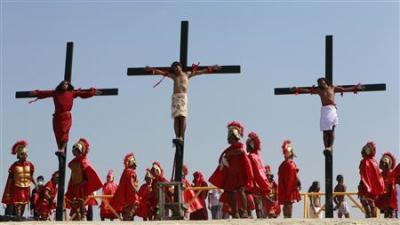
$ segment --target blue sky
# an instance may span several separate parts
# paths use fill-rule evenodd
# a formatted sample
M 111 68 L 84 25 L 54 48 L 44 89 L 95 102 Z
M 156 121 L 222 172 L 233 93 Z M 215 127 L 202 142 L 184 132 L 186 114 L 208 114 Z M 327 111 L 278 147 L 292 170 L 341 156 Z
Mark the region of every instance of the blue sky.
M 16 140 L 25 139 L 29 142 L 29 158 L 36 166 L 36 175 L 43 174 L 47 180 L 57 166 L 57 160 L 53 153 L 56 149 L 51 122 L 54 106 L 50 98 L 28 105 L 28 99 L 15 99 L 15 91 L 42 89 L 53 89 L 63 78 L 65 62 L 65 47 L 67 40 L 75 43 L 72 73 L 72 83 L 77 87 L 119 88 L 119 97 L 98 97 L 85 100 L 75 99 L 73 113 L 73 124 L 70 134 L 70 146 L 81 137 L 86 137 L 91 145 L 90 159 L 104 180 L 108 169 L 114 169 L 118 179 L 122 170 L 122 159 L 127 152 L 135 152 L 140 180 L 153 160 L 159 160 L 164 167 L 167 177 L 170 177 L 174 151 L 171 140 L 174 136 L 173 121 L 170 117 L 170 98 L 173 83 L 168 79 L 156 88 L 151 88 L 160 77 L 127 77 L 127 67 L 166 66 L 179 59 L 180 20 L 189 20 L 189 48 L 188 63 L 231 65 L 241 65 L 241 74 L 210 75 L 192 78 L 189 90 L 189 111 L 185 150 L 185 161 L 191 172 L 201 169 L 208 177 L 216 166 L 219 155 L 226 146 L 226 124 L 233 119 L 245 124 L 245 132 L 256 131 L 262 139 L 262 155 L 264 162 L 271 165 L 275 174 L 282 158 L 280 146 L 284 139 L 292 139 L 305 192 L 314 180 L 319 180 L 323 189 L 324 167 L 322 135 L 319 129 L 320 100 L 315 96 L 274 96 L 273 88 L 311 85 L 316 84 L 316 79 L 324 75 L 325 35 L 333 35 L 333 71 L 335 84 L 387 83 L 387 91 L 354 94 L 336 95 L 340 123 L 336 129 L 334 175 L 342 173 L 350 191 L 355 191 L 358 183 L 358 167 L 361 147 L 368 141 L 376 141 L 379 157 L 387 150 L 399 156 L 399 6 L 398 2 L 277 2 L 182 2 L 94 1 L 90 2 L 44 1 L 1 1 L 1 86 L 0 193 L 2 194 L 9 165 L 16 159 L 8 153 Z M 302 214 L 297 210 L 298 218 Z

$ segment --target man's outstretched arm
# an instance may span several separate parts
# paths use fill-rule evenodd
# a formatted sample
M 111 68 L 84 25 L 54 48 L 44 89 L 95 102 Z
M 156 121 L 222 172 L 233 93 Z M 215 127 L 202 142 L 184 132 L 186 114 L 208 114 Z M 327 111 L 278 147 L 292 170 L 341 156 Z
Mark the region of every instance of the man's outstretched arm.
M 189 72 L 189 78 L 199 75 L 204 74 L 211 73 L 215 71 L 217 71 L 221 69 L 221 66 L 217 65 L 211 66 L 204 69 L 198 70 L 199 64 L 193 64 L 192 66 L 192 70 L 193 71 Z

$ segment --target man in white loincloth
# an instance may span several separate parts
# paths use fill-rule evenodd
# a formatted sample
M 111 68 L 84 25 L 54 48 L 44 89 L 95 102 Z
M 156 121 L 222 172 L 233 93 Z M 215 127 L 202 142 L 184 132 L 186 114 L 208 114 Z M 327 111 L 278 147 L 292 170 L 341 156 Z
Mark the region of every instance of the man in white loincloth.
M 172 111 L 171 115 L 174 120 L 174 128 L 176 139 L 183 142 L 186 128 L 186 119 L 188 110 L 187 108 L 188 100 L 187 96 L 189 79 L 194 76 L 206 73 L 210 73 L 214 71 L 219 70 L 221 67 L 217 65 L 200 70 L 196 65 L 192 66 L 192 71 L 183 71 L 182 65 L 178 62 L 173 62 L 169 71 L 163 71 L 159 69 L 150 67 L 146 67 L 146 71 L 151 71 L 155 74 L 163 75 L 172 79 L 174 83 L 172 99 L 171 110 Z M 155 84 L 158 85 L 159 83 Z
M 341 217 L 345 216 L 345 218 L 349 218 L 350 216 L 348 205 L 344 198 L 344 195 L 335 195 L 333 199 L 336 205 L 335 208 L 336 209 L 339 211 L 337 212 L 338 218 L 343 218 Z M 345 187 L 343 176 L 339 174 L 336 179 L 338 183 L 335 187 L 334 190 L 334 192 L 346 192 L 346 185 Z
M 364 88 L 359 84 L 353 87 L 344 88 L 342 87 L 337 87 L 331 84 L 324 78 L 320 78 L 316 81 L 318 82 L 318 87 L 310 89 L 292 88 L 298 93 L 305 93 L 318 94 L 320 97 L 322 105 L 321 109 L 320 128 L 323 133 L 323 140 L 325 149 L 323 153 L 331 153 L 334 140 L 334 132 L 335 128 L 338 123 L 338 118 L 336 110 L 335 92 L 340 92 L 342 93 L 346 91 L 352 91 L 356 92 L 357 90 L 361 90 Z

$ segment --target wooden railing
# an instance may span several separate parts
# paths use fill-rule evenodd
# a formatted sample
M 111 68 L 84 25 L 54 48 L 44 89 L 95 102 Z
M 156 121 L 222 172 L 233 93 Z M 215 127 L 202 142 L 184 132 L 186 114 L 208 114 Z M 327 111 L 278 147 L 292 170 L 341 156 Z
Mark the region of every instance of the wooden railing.
M 310 196 L 316 196 L 314 195 L 322 196 L 326 194 L 322 192 L 303 192 L 305 193 L 300 193 L 302 197 L 304 210 L 303 208 L 303 218 L 309 218 L 310 200 Z M 353 205 L 349 205 L 353 208 L 358 208 L 364 214 L 364 210 L 361 204 L 356 200 L 357 192 L 333 192 L 333 197 L 338 196 L 344 196 L 348 198 L 352 204 Z M 86 202 L 91 198 L 100 199 L 105 202 L 104 203 L 112 212 L 117 218 L 121 219 L 120 216 L 115 210 L 109 203 L 109 199 L 113 197 L 112 195 L 90 195 L 86 201 Z M 210 186 L 208 187 L 191 187 L 191 190 L 198 191 L 218 189 L 220 188 L 214 186 Z M 325 204 L 323 204 L 317 213 L 318 216 L 323 211 L 325 210 Z M 197 197 L 200 193 L 201 192 L 197 192 L 196 195 Z M 376 214 L 379 215 L 379 212 Z

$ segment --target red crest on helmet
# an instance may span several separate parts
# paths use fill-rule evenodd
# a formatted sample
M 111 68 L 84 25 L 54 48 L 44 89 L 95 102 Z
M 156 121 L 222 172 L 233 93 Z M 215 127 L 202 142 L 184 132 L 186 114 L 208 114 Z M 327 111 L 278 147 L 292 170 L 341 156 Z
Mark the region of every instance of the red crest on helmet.
M 14 155 L 18 153 L 18 150 L 19 152 L 21 148 L 25 148 L 28 144 L 25 140 L 21 140 L 19 141 L 18 141 L 12 146 L 11 153 L 12 154 Z

